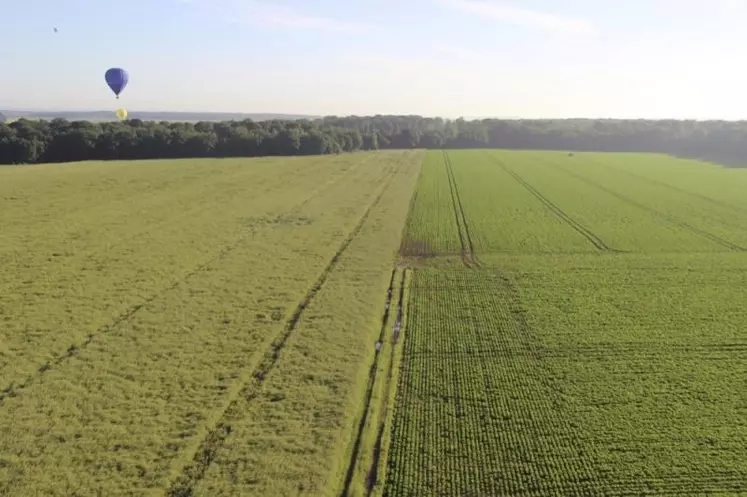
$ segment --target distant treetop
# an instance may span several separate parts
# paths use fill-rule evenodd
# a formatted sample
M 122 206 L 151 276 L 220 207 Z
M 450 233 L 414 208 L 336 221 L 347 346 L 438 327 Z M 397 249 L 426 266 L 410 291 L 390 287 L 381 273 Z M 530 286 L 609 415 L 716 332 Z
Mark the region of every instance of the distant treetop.
M 747 165 L 747 122 L 706 121 L 587 119 L 479 120 L 428 118 L 414 115 L 334 116 L 312 119 L 273 119 L 259 122 L 248 119 L 218 121 L 180 122 L 144 120 L 133 114 L 129 120 L 121 122 L 70 121 L 58 118 L 50 121 L 21 119 L 0 126 L 0 164 L 80 161 L 85 160 L 269 156 L 326 154 L 366 150 L 423 148 L 428 149 L 489 148 L 563 150 L 569 152 L 596 151 L 625 152 L 657 152 L 743 165 Z

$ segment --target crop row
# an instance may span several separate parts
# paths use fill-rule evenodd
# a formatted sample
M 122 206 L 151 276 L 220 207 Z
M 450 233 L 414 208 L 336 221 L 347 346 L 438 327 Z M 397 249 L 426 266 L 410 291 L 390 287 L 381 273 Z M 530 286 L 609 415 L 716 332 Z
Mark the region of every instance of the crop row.
M 583 492 L 593 487 L 600 477 L 591 468 L 583 450 L 574 443 L 571 429 L 544 374 L 532 341 L 516 316 L 506 284 L 500 277 L 481 271 L 420 270 L 415 271 L 412 289 L 413 298 L 403 354 L 389 461 L 386 495 L 510 495 L 524 493 L 540 495 L 561 491 Z
M 455 255 L 459 253 L 492 254 L 551 254 L 609 252 L 670 253 L 741 251 L 747 246 L 747 231 L 740 225 L 739 205 L 649 181 L 639 175 L 629 174 L 613 155 L 606 156 L 578 154 L 572 157 L 555 152 L 470 151 L 429 152 L 425 164 L 403 244 L 403 254 L 411 256 Z M 617 165 L 606 167 L 605 160 Z
M 385 495 L 598 495 L 736 493 L 747 491 L 746 428 L 743 421 L 745 394 L 738 378 L 747 373 L 742 357 L 747 344 L 738 327 L 747 317 L 735 289 L 747 283 L 739 258 L 725 256 L 715 267 L 712 255 L 687 260 L 690 271 L 654 270 L 649 258 L 640 258 L 638 271 L 630 260 L 628 269 L 590 268 L 594 259 L 557 264 L 557 260 L 525 259 L 514 264 L 510 277 L 487 270 L 416 269 L 414 273 L 408 325 L 400 373 Z M 573 265 L 586 268 L 573 272 Z
M 659 175 L 655 165 L 672 160 L 654 156 L 633 157 L 653 165 L 651 170 L 626 166 L 626 156 L 504 151 L 448 151 L 451 177 L 441 178 L 446 187 L 456 185 L 481 266 L 458 270 L 422 261 L 413 272 L 405 342 L 400 367 L 384 494 L 390 496 L 427 495 L 741 495 L 747 491 L 747 426 L 744 422 L 746 399 L 740 378 L 747 374 L 743 357 L 747 345 L 742 326 L 747 316 L 740 289 L 747 284 L 741 227 L 737 216 L 744 204 L 732 194 L 719 197 L 719 181 L 727 188 L 728 176 L 701 165 L 683 171 L 714 182 L 708 186 Z M 746 179 L 744 172 L 729 172 L 737 183 Z M 436 222 L 422 215 L 420 223 Z M 442 209 L 453 200 L 444 196 Z
M 553 164 L 569 175 L 579 179 L 594 189 L 599 190 L 651 214 L 671 225 L 708 239 L 729 250 L 744 250 L 743 245 L 747 245 L 747 232 L 741 219 L 747 211 L 740 210 L 730 203 L 715 198 L 694 196 L 683 190 L 645 181 L 639 176 L 627 174 L 625 170 L 619 170 L 604 166 L 604 161 L 597 161 L 580 156 L 573 164 L 556 162 Z
M 456 255 L 461 252 L 460 229 L 457 223 L 449 177 L 443 152 L 428 152 L 424 160 L 407 223 L 406 232 L 402 242 L 401 253 L 406 256 L 423 257 L 431 257 L 439 255 Z
M 608 154 L 586 153 L 582 156 L 604 168 L 614 169 L 649 183 L 658 185 L 683 194 L 691 199 L 698 199 L 727 208 L 736 212 L 747 212 L 747 201 L 744 192 L 747 187 L 747 175 L 742 168 L 727 168 L 717 164 L 690 160 L 684 160 L 661 154 Z
M 739 230 L 723 228 L 733 224 L 734 213 L 714 204 L 662 186 L 649 184 L 641 179 L 604 166 L 604 159 L 596 160 L 587 159 L 584 154 L 568 157 L 559 154 L 535 152 L 505 153 L 490 152 L 496 163 L 508 168 L 539 191 L 550 201 L 560 206 L 567 215 L 616 250 L 626 252 L 650 253 L 663 252 L 715 252 L 740 250 L 741 236 Z
M 521 179 L 512 175 L 513 170 L 503 168 L 496 158 L 485 151 L 449 151 L 455 179 L 462 193 L 465 214 L 469 222 L 478 253 L 547 253 L 570 252 L 595 252 L 595 247 L 577 233 L 564 215 L 553 212 L 536 192 L 521 185 Z M 520 158 L 516 168 L 524 168 Z
M 740 328 L 747 316 L 738 291 L 747 281 L 742 253 L 682 255 L 630 256 L 616 267 L 582 260 L 562 262 L 533 260 L 531 266 L 515 264 L 516 281 L 532 329 L 537 331 L 537 338 L 546 368 L 553 377 L 560 378 L 569 418 L 581 420 L 576 437 L 596 446 L 595 466 L 608 477 L 603 490 L 612 495 L 638 492 L 649 494 L 680 492 L 690 495 L 722 492 L 735 494 L 747 490 L 747 471 L 745 445 L 747 431 L 742 418 L 747 397 L 737 380 L 746 373 L 743 357 L 747 342 Z

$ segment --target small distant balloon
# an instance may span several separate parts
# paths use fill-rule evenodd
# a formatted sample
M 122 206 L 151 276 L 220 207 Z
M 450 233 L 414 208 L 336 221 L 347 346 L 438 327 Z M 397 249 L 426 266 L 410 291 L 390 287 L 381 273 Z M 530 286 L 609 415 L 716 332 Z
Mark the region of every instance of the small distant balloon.
M 119 120 L 123 120 L 127 118 L 128 113 L 126 109 L 122 108 L 120 108 L 115 111 L 115 113 L 116 115 Z
M 106 82 L 119 100 L 119 95 L 127 85 L 129 79 L 129 75 L 124 69 L 118 68 L 111 68 L 106 71 L 105 76 Z

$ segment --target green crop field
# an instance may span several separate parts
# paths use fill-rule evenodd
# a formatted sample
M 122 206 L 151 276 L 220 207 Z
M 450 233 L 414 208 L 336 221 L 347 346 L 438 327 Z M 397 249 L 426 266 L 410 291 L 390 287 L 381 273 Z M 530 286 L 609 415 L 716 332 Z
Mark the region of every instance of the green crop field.
M 369 492 L 387 495 L 747 495 L 747 328 L 747 252 L 747 172 L 655 155 L 631 154 L 569 154 L 553 152 L 451 151 L 428 154 L 402 246 L 414 267 L 395 404 L 392 417 L 386 477 L 379 477 Z
M 450 496 L 747 495 L 747 222 L 747 171 L 660 155 L 473 150 L 372 152 L 319 157 L 177 160 L 64 164 L 0 168 L 0 495 L 17 496 Z

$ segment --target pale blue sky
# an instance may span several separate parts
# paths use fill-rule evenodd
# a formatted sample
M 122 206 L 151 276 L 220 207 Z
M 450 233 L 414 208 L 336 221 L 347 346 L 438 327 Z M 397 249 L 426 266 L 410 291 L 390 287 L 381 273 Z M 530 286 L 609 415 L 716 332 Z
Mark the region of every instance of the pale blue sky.
M 177 110 L 337 114 L 410 113 L 445 116 L 552 117 L 747 118 L 747 0 L 297 0 L 28 0 L 3 3 L 1 27 L 5 42 L 0 47 L 0 108 L 92 110 L 118 106 L 102 78 L 107 67 L 122 66 L 130 72 L 130 84 L 121 95 L 121 104 L 132 110 Z

